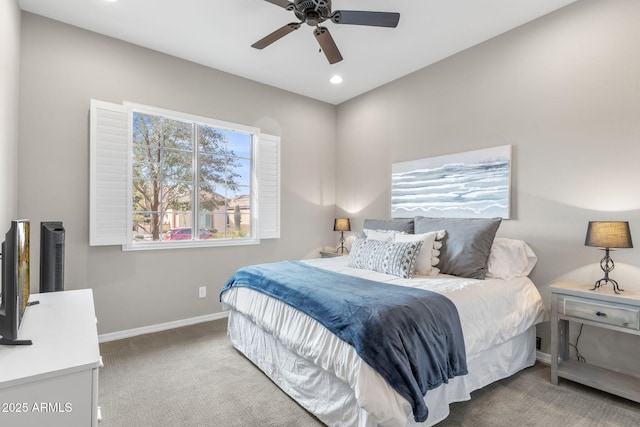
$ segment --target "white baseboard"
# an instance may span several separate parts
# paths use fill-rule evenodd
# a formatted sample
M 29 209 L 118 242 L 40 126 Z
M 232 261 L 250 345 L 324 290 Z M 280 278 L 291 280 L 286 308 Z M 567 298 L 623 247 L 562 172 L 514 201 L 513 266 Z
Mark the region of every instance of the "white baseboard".
M 185 319 L 148 326 L 99 335 L 98 339 L 100 343 L 132 337 L 150 333 L 158 332 L 172 329 L 196 324 L 221 319 L 228 317 L 228 311 L 221 312 Z
M 539 351 L 536 351 L 536 360 L 542 363 L 549 365 L 551 364 L 551 356 L 550 354 Z

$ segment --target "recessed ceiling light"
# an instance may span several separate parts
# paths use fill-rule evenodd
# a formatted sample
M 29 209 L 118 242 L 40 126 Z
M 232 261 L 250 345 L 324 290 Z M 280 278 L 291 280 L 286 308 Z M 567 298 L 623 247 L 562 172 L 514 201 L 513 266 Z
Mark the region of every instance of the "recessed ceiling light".
M 329 81 L 333 84 L 339 84 L 343 82 L 343 78 L 339 75 L 335 75 L 331 77 Z

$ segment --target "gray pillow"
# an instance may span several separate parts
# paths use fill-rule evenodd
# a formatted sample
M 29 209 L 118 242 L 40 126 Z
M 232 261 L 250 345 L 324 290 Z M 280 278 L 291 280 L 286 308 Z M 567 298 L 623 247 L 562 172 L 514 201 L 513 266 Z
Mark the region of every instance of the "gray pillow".
M 384 220 L 376 219 L 365 219 L 364 222 L 363 229 L 382 230 L 388 230 L 401 231 L 410 234 L 414 233 L 414 218 L 403 218 L 401 219 Z
M 415 233 L 419 234 L 439 230 L 446 230 L 446 236 L 442 241 L 443 245 L 440 251 L 440 260 L 438 267 L 443 274 L 449 274 L 461 277 L 479 279 L 484 279 L 487 271 L 487 264 L 493 241 L 498 228 L 501 222 L 501 218 L 484 219 L 415 217 Z

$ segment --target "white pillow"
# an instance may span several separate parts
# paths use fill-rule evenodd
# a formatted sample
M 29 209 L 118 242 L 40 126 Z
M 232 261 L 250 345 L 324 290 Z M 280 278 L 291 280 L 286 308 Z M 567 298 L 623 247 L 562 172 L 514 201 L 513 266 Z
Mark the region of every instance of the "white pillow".
M 511 279 L 517 277 L 527 276 L 536 264 L 538 258 L 530 247 L 523 240 L 496 237 L 493 242 L 488 261 L 487 278 Z
M 403 233 L 393 230 L 384 230 L 362 229 L 367 239 L 373 240 L 377 240 L 381 241 L 390 242 L 394 240 L 394 235 L 397 233 Z
M 439 262 L 440 249 L 442 245 L 441 241 L 447 232 L 444 230 L 440 230 L 421 234 L 394 234 L 394 242 L 404 242 L 423 241 L 422 247 L 417 257 L 414 272 L 419 275 L 437 275 L 440 270 L 436 267 Z

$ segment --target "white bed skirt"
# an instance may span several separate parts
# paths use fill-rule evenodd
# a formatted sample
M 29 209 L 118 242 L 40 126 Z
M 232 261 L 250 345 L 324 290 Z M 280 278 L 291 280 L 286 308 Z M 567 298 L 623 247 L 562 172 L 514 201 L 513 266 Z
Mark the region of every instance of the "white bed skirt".
M 303 358 L 285 346 L 271 334 L 265 331 L 241 313 L 231 309 L 229 317 L 228 334 L 234 347 L 242 353 L 257 366 L 285 392 L 324 423 L 330 426 L 373 427 L 378 425 L 367 412 L 359 408 L 353 390 L 335 375 Z M 445 419 L 449 414 L 449 404 L 470 399 L 470 393 L 491 383 L 509 376 L 535 363 L 535 325 L 523 333 L 477 354 L 467 356 L 468 376 L 452 378 L 448 383 L 428 392 L 424 398 L 429 411 L 429 418 L 423 423 L 416 423 L 411 415 L 407 418 L 405 426 L 431 426 Z

